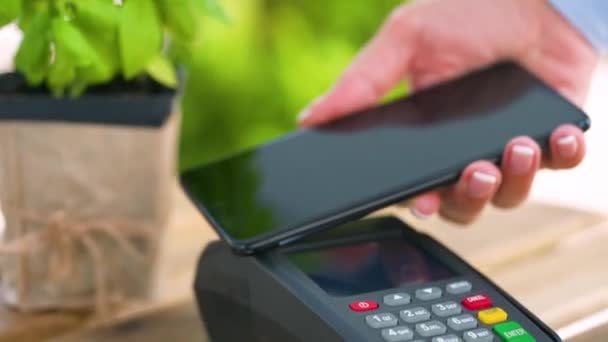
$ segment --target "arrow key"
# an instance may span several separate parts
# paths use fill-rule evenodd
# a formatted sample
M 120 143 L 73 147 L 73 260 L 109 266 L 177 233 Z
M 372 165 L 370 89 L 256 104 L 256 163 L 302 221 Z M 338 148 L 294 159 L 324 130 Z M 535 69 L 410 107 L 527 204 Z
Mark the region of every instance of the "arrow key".
M 415 294 L 417 299 L 425 301 L 437 299 L 441 297 L 442 295 L 442 291 L 440 288 L 436 287 L 428 287 L 430 288 L 425 288 L 417 290 Z
M 392 306 L 396 306 L 405 305 L 409 304 L 411 299 L 409 294 L 404 293 L 393 293 L 395 294 L 391 294 L 384 296 L 383 300 L 385 305 Z

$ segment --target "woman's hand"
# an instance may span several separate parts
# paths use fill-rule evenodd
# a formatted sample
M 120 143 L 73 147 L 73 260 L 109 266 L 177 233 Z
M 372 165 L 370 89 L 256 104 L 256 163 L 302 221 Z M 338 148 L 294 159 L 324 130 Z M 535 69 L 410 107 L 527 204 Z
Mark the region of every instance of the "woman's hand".
M 410 80 L 415 90 L 421 89 L 502 60 L 514 60 L 535 74 L 579 106 L 583 104 L 598 56 L 589 43 L 544 0 L 421 0 L 397 8 L 376 35 L 360 53 L 329 92 L 312 103 L 300 116 L 300 125 L 311 126 L 326 122 L 378 103 L 385 94 L 404 79 Z M 472 222 L 490 201 L 496 206 L 506 208 L 514 207 L 526 199 L 536 172 L 541 166 L 558 169 L 574 167 L 580 163 L 586 153 L 583 132 L 575 126 L 565 125 L 556 129 L 550 139 L 550 148 L 543 153 L 537 144 L 529 137 L 516 137 L 506 145 L 500 169 L 488 161 L 476 161 L 466 168 L 457 184 L 421 195 L 409 203 L 416 216 L 427 217 L 438 211 L 446 218 L 459 223 Z

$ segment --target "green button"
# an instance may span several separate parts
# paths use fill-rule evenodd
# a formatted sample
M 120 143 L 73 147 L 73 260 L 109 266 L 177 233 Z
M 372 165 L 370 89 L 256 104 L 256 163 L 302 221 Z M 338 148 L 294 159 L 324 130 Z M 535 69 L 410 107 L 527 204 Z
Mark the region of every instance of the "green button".
M 530 335 L 521 325 L 515 322 L 511 321 L 503 323 L 494 326 L 494 331 L 501 337 L 502 341 L 509 342 L 536 342 L 535 338 Z

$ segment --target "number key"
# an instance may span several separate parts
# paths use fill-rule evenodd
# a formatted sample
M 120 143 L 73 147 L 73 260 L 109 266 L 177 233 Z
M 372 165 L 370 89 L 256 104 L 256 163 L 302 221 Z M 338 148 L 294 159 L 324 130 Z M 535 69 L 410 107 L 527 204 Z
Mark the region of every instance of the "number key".
M 420 323 L 416 325 L 416 332 L 423 337 L 430 337 L 445 334 L 447 327 L 440 322 L 436 321 L 429 321 L 431 322 Z
M 388 342 L 393 342 L 410 341 L 413 337 L 413 332 L 410 328 L 403 326 L 399 326 L 393 328 L 383 329 L 381 333 L 382 337 Z
M 398 323 L 397 317 L 390 313 L 380 313 L 366 316 L 366 321 L 369 326 L 373 328 L 384 328 L 396 326 Z
M 451 334 L 453 335 L 447 335 L 433 338 L 432 341 L 433 342 L 462 342 L 462 341 L 458 336 Z
M 424 321 L 430 319 L 431 315 L 429 311 L 422 307 L 415 307 L 417 308 L 406 309 L 400 311 L 400 317 L 407 323 L 416 323 Z
M 467 342 L 490 342 L 494 341 L 494 338 L 492 333 L 488 330 L 484 328 L 479 328 L 481 329 L 477 329 L 469 331 L 464 334 L 464 340 Z
M 468 314 L 457 316 L 448 319 L 447 323 L 449 327 L 457 331 L 461 331 L 476 328 L 477 326 L 477 320 L 472 316 Z
M 432 312 L 438 316 L 441 317 L 445 317 L 460 314 L 462 310 L 460 305 L 455 302 L 451 301 L 447 302 L 445 302 L 432 305 Z

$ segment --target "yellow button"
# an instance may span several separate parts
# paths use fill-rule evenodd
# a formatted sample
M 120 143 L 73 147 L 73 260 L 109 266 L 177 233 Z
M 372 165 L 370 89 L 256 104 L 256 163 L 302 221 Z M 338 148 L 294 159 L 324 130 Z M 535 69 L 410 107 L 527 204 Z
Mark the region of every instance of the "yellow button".
M 495 324 L 506 321 L 508 318 L 508 314 L 502 309 L 498 307 L 493 308 L 489 309 L 478 312 L 478 319 L 483 323 L 487 325 Z

